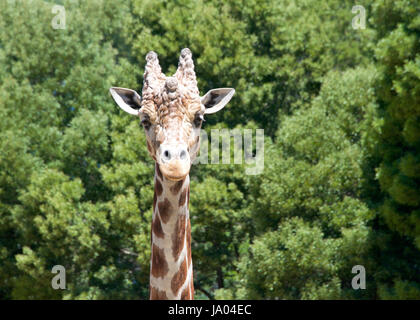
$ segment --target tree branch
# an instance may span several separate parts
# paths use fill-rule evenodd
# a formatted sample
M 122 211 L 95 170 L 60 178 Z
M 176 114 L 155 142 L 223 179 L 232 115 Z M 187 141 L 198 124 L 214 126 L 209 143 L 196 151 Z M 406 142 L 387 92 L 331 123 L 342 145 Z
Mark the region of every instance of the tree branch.
M 213 295 L 209 292 L 203 288 L 198 284 L 197 285 L 196 283 L 195 288 L 199 290 L 203 293 L 211 300 L 215 300 L 214 295 Z

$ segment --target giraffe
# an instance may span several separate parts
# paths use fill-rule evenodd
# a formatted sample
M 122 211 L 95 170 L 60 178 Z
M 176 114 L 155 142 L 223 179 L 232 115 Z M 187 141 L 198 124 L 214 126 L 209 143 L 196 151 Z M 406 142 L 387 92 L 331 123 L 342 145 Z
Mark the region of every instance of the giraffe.
M 142 96 L 132 89 L 114 87 L 110 88 L 110 92 L 117 105 L 124 111 L 139 118 L 145 132 L 148 152 L 155 162 L 153 214 L 151 229 L 150 284 L 149 282 L 150 299 L 190 300 L 194 299 L 193 270 L 191 252 L 191 228 L 189 210 L 190 177 L 189 172 L 192 164 L 198 153 L 200 142 L 200 130 L 205 114 L 212 114 L 222 109 L 230 100 L 235 92 L 234 88 L 221 88 L 209 90 L 203 97 L 199 95 L 191 50 L 185 47 L 181 52 L 177 70 L 173 76 L 165 76 L 160 67 L 157 54 L 152 51 L 147 54 L 143 83 Z

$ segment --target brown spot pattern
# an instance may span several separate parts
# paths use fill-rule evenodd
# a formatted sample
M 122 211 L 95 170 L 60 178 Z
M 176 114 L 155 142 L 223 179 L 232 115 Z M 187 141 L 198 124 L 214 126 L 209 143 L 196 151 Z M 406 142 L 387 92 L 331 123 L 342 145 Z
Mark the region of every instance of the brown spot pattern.
M 158 215 L 155 215 L 152 225 L 153 232 L 156 236 L 160 238 L 164 238 L 164 234 L 161 223 L 160 219 Z
M 172 279 L 171 283 L 171 287 L 174 294 L 177 295 L 179 290 L 186 280 L 187 276 L 187 270 L 186 259 L 183 259 L 185 260 L 181 263 L 180 268 L 177 273 L 176 273 Z
M 153 234 L 152 229 L 151 227 L 150 234 L 150 242 L 152 246 L 153 240 Z
M 163 190 L 162 184 L 160 183 L 159 179 L 156 179 L 155 184 L 155 193 L 158 195 L 156 196 L 160 196 L 162 194 Z
M 188 284 L 184 289 L 182 293 L 181 294 L 180 300 L 191 300 L 190 295 L 190 287 Z
M 178 194 L 184 182 L 184 178 L 183 180 L 177 181 L 174 185 L 170 187 L 171 192 L 175 195 Z
M 190 194 L 190 187 L 188 184 L 187 199 L 187 208 L 189 209 Z
M 191 250 L 191 229 L 190 220 L 189 218 L 187 223 L 186 238 L 186 245 L 187 249 L 188 263 L 188 267 L 190 267 L 192 261 Z
M 193 271 L 192 269 L 191 276 L 191 280 L 190 284 L 191 292 L 191 300 L 195 299 L 194 298 L 194 290 L 193 275 Z
M 178 202 L 179 207 L 183 206 L 185 204 L 187 195 L 187 188 L 185 188 L 181 193 L 179 200 L 179 204 Z
M 148 151 L 151 153 L 149 154 L 153 154 L 152 149 L 150 145 L 149 141 L 147 141 L 147 145 Z
M 164 201 L 159 202 L 158 205 L 160 216 L 163 222 L 166 223 L 169 221 L 170 217 L 170 211 L 172 210 L 172 206 L 168 199 L 166 198 L 165 197 Z
M 157 196 L 155 191 L 154 195 L 153 204 L 153 212 L 155 212 L 156 204 L 157 200 Z
M 172 241 L 172 246 L 173 256 L 175 260 L 177 260 L 183 248 L 186 229 L 186 214 L 181 214 L 183 215 L 179 215 L 176 223 Z
M 154 244 L 152 246 L 152 268 L 151 272 L 153 276 L 157 278 L 160 277 L 164 277 L 167 273 L 169 271 L 167 262 L 165 258 L 164 251 L 165 250 L 161 249 Z
M 168 299 L 165 292 L 160 290 L 153 287 L 150 287 L 150 299 L 153 300 L 168 300 Z
M 156 164 L 156 172 L 158 176 L 162 181 L 163 179 L 163 177 L 158 164 Z

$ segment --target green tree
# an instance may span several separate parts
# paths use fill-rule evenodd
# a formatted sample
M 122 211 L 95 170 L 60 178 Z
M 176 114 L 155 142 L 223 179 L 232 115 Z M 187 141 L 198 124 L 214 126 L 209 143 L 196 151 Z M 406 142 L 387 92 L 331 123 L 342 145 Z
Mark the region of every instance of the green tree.
M 128 13 L 128 4 L 120 5 L 110 1 L 63 2 L 66 10 L 66 29 L 52 29 L 52 3 L 41 1 L 1 1 L 0 6 L 0 137 L 0 229 L 0 293 L 2 298 L 29 299 L 54 298 L 147 298 L 148 254 L 144 246 L 148 243 L 151 200 L 151 195 L 138 190 L 144 185 L 150 186 L 150 179 L 137 179 L 138 162 L 128 163 L 124 153 L 136 158 L 138 152 L 145 152 L 142 148 L 133 154 L 126 147 L 127 137 L 119 140 L 119 133 L 138 135 L 138 126 L 121 129 L 121 122 L 107 90 L 117 82 L 123 86 L 136 86 L 138 73 L 129 62 L 127 53 L 117 54 L 125 49 L 125 43 L 121 40 L 123 17 Z M 58 263 L 66 267 L 68 291 L 58 291 L 51 289 L 51 267 Z M 118 188 L 116 181 L 137 181 L 137 186 Z M 117 179 L 111 175 L 119 169 L 118 159 L 126 162 Z M 136 140 L 135 146 L 143 146 L 142 141 Z M 147 161 L 143 167 L 151 167 Z
M 279 130 L 274 144 L 267 145 L 264 174 L 256 179 L 252 177 L 248 179 L 251 198 L 251 208 L 257 228 L 257 238 L 243 254 L 239 266 L 240 280 L 237 293 L 237 297 L 295 299 L 314 299 L 360 297 L 367 298 L 375 292 L 356 293 L 351 289 L 352 267 L 360 263 L 369 269 L 373 263 L 368 257 L 372 230 L 368 224 L 375 216 L 364 201 L 363 186 L 371 178 L 364 173 L 374 144 L 368 133 L 377 131 L 379 126 L 376 116 L 377 109 L 373 87 L 376 74 L 374 68 L 350 69 L 344 72 L 332 71 L 325 77 L 318 97 L 313 100 L 310 108 L 297 111 L 290 117 L 285 117 Z
M 384 1 L 375 2 L 374 9 L 374 22 L 378 30 L 378 44 L 375 52 L 381 76 L 377 86 L 377 94 L 383 122 L 381 134 L 378 142 L 381 161 L 377 174 L 384 197 L 380 209 L 381 217 L 385 223 L 382 229 L 388 248 L 384 249 L 387 263 L 383 265 L 384 269 L 383 273 L 378 281 L 382 283 L 382 288 L 379 293 L 382 298 L 420 298 L 420 251 L 420 89 L 420 19 L 419 14 L 420 6 L 419 2 L 399 1 Z

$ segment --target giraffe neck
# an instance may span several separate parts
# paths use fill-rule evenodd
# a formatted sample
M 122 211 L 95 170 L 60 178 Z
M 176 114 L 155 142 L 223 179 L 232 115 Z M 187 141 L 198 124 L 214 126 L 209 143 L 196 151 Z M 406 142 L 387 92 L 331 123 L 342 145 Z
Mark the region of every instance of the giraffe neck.
M 150 281 L 150 299 L 193 299 L 194 294 L 191 252 L 191 232 L 189 214 L 189 175 L 181 181 L 175 182 L 171 181 L 163 177 L 156 163 L 155 172 L 155 189 L 153 209 L 153 216 L 151 232 L 151 258 Z

